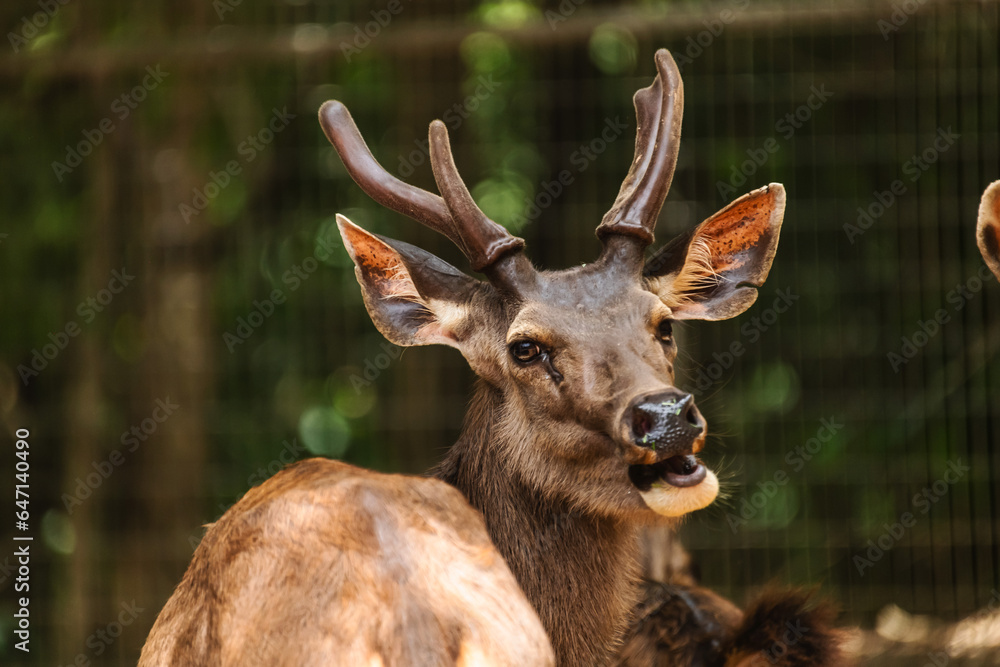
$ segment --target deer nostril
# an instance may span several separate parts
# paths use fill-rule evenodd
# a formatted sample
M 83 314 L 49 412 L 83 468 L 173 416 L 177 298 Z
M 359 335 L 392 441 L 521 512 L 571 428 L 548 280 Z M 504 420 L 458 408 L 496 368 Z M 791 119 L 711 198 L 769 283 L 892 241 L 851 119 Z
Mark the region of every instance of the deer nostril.
M 673 391 L 644 397 L 631 406 L 628 424 L 631 428 L 631 438 L 634 444 L 656 450 L 678 444 L 692 443 L 705 432 L 706 423 L 695 404 L 694 397 L 689 394 L 683 394 Z
M 632 425 L 633 433 L 636 438 L 641 438 L 646 435 L 652 430 L 653 422 L 651 415 L 644 411 L 640 406 L 633 409 Z
M 704 428 L 704 422 L 691 397 L 689 397 L 685 400 L 684 417 L 686 422 L 700 431 Z

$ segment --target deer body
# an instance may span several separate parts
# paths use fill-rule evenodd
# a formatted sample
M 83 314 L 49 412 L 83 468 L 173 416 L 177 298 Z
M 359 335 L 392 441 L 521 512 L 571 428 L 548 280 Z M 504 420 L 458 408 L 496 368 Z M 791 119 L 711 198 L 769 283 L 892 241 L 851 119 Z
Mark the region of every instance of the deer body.
M 216 665 L 359 666 L 423 665 L 554 665 L 547 637 L 504 562 L 491 543 L 479 516 L 455 489 L 436 480 L 374 473 L 333 461 L 312 459 L 293 465 L 251 491 L 209 529 L 180 585 L 160 614 L 143 649 L 140 666 Z
M 705 443 L 706 425 L 691 396 L 674 386 L 675 321 L 733 318 L 752 304 L 775 255 L 784 204 L 784 190 L 776 183 L 746 195 L 645 259 L 676 161 L 684 94 L 677 67 L 666 50 L 656 54 L 657 78 L 634 96 L 638 122 L 635 160 L 610 211 L 597 228 L 604 250 L 594 263 L 561 271 L 538 272 L 522 253 L 524 243 L 480 212 L 455 169 L 446 128 L 439 120 L 430 125 L 430 154 L 440 197 L 401 182 L 377 165 L 344 105 L 329 101 L 320 111 L 320 122 L 354 180 L 377 201 L 449 236 L 487 280 L 474 279 L 424 250 L 370 233 L 337 216 L 372 322 L 397 345 L 445 344 L 459 349 L 479 379 L 461 437 L 433 474 L 445 482 L 367 473 L 342 464 L 309 462 L 282 472 L 249 494 L 210 529 L 183 581 L 156 623 L 143 653 L 143 665 L 166 664 L 186 646 L 200 646 L 193 662 L 268 664 L 289 653 L 297 664 L 469 665 L 473 654 L 490 664 L 549 665 L 585 666 L 607 664 L 638 598 L 638 529 L 648 522 L 683 516 L 714 501 L 719 482 L 697 457 Z M 270 607 L 300 623 L 302 649 L 289 637 L 261 637 Z M 474 575 L 456 581 L 449 571 L 422 561 L 456 561 Z M 509 613 L 472 612 L 482 603 L 506 608 Z M 552 647 L 536 638 L 546 633 Z

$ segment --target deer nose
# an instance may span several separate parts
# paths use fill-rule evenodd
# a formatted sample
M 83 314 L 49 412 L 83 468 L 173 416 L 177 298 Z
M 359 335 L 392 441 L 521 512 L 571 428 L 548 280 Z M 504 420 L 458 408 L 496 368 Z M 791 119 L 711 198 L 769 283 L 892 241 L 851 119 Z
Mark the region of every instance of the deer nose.
M 706 422 L 696 406 L 692 395 L 675 390 L 640 397 L 632 402 L 627 413 L 630 421 L 633 441 L 635 445 L 674 454 L 691 453 L 696 442 L 705 434 Z

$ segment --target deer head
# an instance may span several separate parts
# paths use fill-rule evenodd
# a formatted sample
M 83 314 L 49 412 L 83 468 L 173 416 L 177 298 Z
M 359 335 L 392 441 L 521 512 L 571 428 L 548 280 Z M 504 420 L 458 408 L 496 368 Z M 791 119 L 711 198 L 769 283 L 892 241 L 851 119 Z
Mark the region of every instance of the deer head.
M 982 255 L 987 265 L 1000 281 L 1000 181 L 994 181 L 985 191 L 982 197 L 978 215 L 977 236 L 977 242 Z
M 473 278 L 424 250 L 367 232 L 339 215 L 338 221 L 345 245 L 353 260 L 367 309 L 381 334 L 400 346 L 443 344 L 458 348 L 477 375 L 503 397 L 494 419 L 503 433 L 501 461 L 528 486 L 592 515 L 635 518 L 655 513 L 676 517 L 710 504 L 718 493 L 717 477 L 696 458 L 705 443 L 707 425 L 692 396 L 674 385 L 674 362 L 677 354 L 672 325 L 682 319 L 720 320 L 737 316 L 754 303 L 777 247 L 785 199 L 783 187 L 775 183 L 745 195 L 645 259 L 677 160 L 684 92 L 675 61 L 665 49 L 655 55 L 658 74 L 651 86 L 635 94 L 638 127 L 634 160 L 612 207 L 596 228 L 604 249 L 594 263 L 559 271 L 537 271 L 524 254 L 524 244 L 479 210 L 455 168 L 445 124 L 434 120 L 429 129 L 431 164 L 441 197 L 404 183 L 386 172 L 372 156 L 343 103 L 328 101 L 319 112 L 322 127 L 357 184 L 376 201 L 448 236 L 486 280 Z

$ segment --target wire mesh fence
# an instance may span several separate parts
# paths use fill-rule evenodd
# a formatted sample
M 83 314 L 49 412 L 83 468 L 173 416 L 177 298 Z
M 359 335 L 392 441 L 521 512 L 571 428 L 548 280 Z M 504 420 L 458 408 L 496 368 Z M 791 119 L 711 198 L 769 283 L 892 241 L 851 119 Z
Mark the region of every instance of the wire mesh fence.
M 406 181 L 433 191 L 425 128 L 436 117 L 449 125 L 457 163 L 483 211 L 525 238 L 533 261 L 553 270 L 594 260 L 600 247 L 592 231 L 615 196 L 632 156 L 636 126 L 630 95 L 653 79 L 653 51 L 669 47 L 683 72 L 686 105 L 678 169 L 656 235 L 663 242 L 755 187 L 781 181 L 789 194 L 778 257 L 754 307 L 733 321 L 684 324 L 680 331 L 680 385 L 694 392 L 713 430 L 705 457 L 723 472 L 726 499 L 689 519 L 680 532 L 706 585 L 738 601 L 768 580 L 819 585 L 842 605 L 846 622 L 870 625 L 886 604 L 947 619 L 974 613 L 997 598 L 1000 580 L 997 432 L 1000 427 L 1000 285 L 985 271 L 973 239 L 979 195 L 1000 173 L 998 4 L 990 2 L 821 3 L 693 2 L 260 2 L 219 2 L 59 4 L 12 3 L 0 10 L 12 49 L 1 56 L 4 214 L 0 244 L 3 303 L 0 410 L 8 432 L 31 431 L 32 654 L 15 650 L 16 572 L 0 560 L 0 648 L 5 664 L 133 663 L 150 624 L 185 568 L 206 524 L 250 488 L 295 459 L 322 454 L 380 470 L 419 472 L 434 464 L 457 435 L 473 376 L 457 353 L 442 349 L 403 350 L 386 342 L 371 325 L 332 216 L 338 211 L 372 231 L 414 243 L 462 267 L 448 241 L 373 204 L 353 183 L 316 123 L 318 105 L 333 97 L 347 104 L 382 165 Z M 14 497 L 14 478 L 5 474 L 3 497 Z

